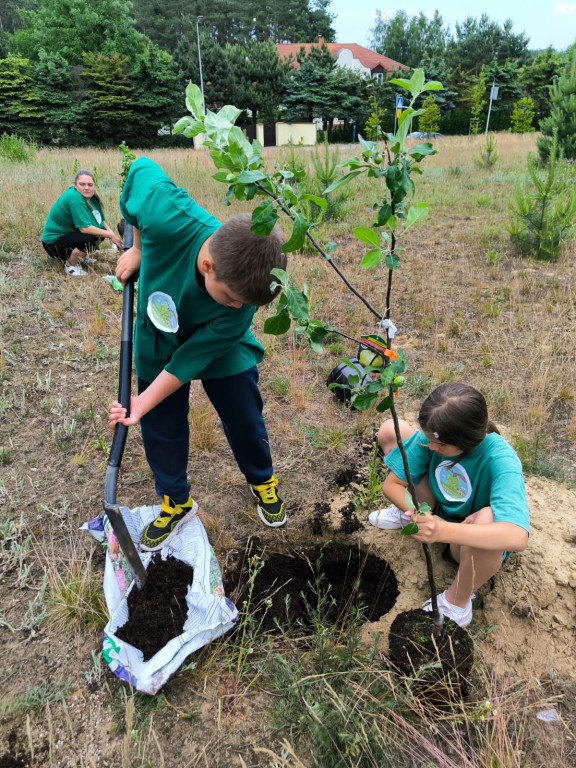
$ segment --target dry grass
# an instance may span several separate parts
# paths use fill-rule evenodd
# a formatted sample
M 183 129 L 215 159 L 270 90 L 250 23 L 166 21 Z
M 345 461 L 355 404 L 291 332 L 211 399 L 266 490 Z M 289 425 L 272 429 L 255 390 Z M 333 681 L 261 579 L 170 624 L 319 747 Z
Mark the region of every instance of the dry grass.
M 38 765 L 146 764 L 147 753 L 155 764 L 232 766 L 308 765 L 305 751 L 285 732 L 277 740 L 268 733 L 264 690 L 250 693 L 233 713 L 226 713 L 226 649 L 218 649 L 198 672 L 183 672 L 165 687 L 172 708 L 137 728 L 141 747 L 124 737 L 101 737 L 113 729 L 109 707 L 121 684 L 94 672 L 90 690 L 85 680 L 92 663 L 91 652 L 101 646 L 98 589 L 102 576 L 94 571 L 101 558 L 71 531 L 101 510 L 107 444 L 106 411 L 116 392 L 121 299 L 100 276 L 113 271 L 114 253 L 103 252 L 88 279 L 68 280 L 42 252 L 40 235 L 48 208 L 72 179 L 74 167 L 96 168 L 109 224 L 117 222 L 119 151 L 41 150 L 35 163 L 23 166 L 0 163 L 0 446 L 6 459 L 0 479 L 0 525 L 6 525 L 0 586 L 1 612 L 13 626 L 42 584 L 46 566 L 54 620 L 34 635 L 6 633 L 7 660 L 0 699 L 11 702 L 44 679 L 74 672 L 76 683 L 72 703 L 73 739 L 60 701 L 51 702 L 50 714 L 35 715 L 28 732 L 23 718 L 8 721 L 4 741 L 12 729 Z M 532 262 L 512 254 L 505 227 L 508 199 L 534 145 L 534 136 L 498 135 L 499 163 L 488 172 L 474 166 L 484 138 L 449 137 L 436 142 L 440 154 L 425 161 L 416 199 L 429 202 L 431 216 L 406 239 L 401 268 L 394 274 L 392 318 L 398 327 L 397 345 L 407 352 L 409 382 L 398 401 L 399 412 L 410 418 L 431 386 L 450 379 L 462 379 L 484 391 L 492 413 L 508 437 L 516 440 L 529 470 L 573 482 L 576 457 L 575 277 L 574 242 L 557 263 Z M 383 739 L 389 739 L 398 756 L 398 768 L 427 765 L 485 768 L 555 768 L 574 760 L 569 721 L 574 714 L 570 684 L 496 679 L 486 672 L 479 676 L 476 699 L 449 713 L 428 712 L 415 698 L 406 710 L 376 721 Z M 306 539 L 314 504 L 332 494 L 336 469 L 367 463 L 359 454 L 360 443 L 370 443 L 382 417 L 345 411 L 326 390 L 325 380 L 339 358 L 357 352 L 349 342 L 317 356 L 292 333 L 280 338 L 264 336 L 262 326 L 272 307 L 257 312 L 254 331 L 267 349 L 260 373 L 267 425 L 278 474 L 293 522 L 288 532 L 295 542 Z M 248 531 L 266 537 L 253 517 L 253 505 L 218 422 L 199 385 L 191 387 L 191 473 L 194 495 L 203 506 L 212 542 L 221 552 L 240 548 Z M 319 256 L 298 254 L 290 257 L 290 270 L 298 284 L 310 282 L 314 315 L 355 336 L 374 331 L 372 318 Z M 321 238 L 338 242 L 337 263 L 376 307 L 384 309 L 386 275 L 358 269 L 364 248 L 349 234 L 355 224 L 370 226 L 377 190 L 365 179 L 353 189 L 348 217 L 320 231 Z M 252 205 L 223 206 L 224 187 L 210 179 L 214 171 L 208 153 L 180 150 L 148 153 L 205 207 L 222 220 Z M 130 431 L 122 467 L 119 504 L 153 503 L 154 489 L 137 430 Z M 562 703 L 565 720 L 558 724 L 541 724 L 533 714 L 549 700 Z M 485 698 L 498 713 L 480 721 Z M 76 756 L 78 738 L 87 744 L 84 755 Z M 124 723 L 139 715 L 125 706 Z M 255 753 L 252 747 L 269 748 L 276 756 Z M 272 164 L 279 151 L 270 149 L 265 154 Z M 56 720 L 62 724 L 60 743 L 54 730 Z M 355 153 L 343 148 L 342 160 Z M 30 536 L 31 551 L 21 549 Z M 297 150 L 308 163 L 308 150 Z

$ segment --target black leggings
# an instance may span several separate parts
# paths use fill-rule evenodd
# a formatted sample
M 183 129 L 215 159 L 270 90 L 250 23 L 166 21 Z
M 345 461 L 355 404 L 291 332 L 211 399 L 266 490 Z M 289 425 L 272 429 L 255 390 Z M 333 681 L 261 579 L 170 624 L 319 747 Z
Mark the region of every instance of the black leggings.
M 93 235 L 82 233 L 78 231 L 74 231 L 59 238 L 53 243 L 46 243 L 42 240 L 42 244 L 46 252 L 52 257 L 61 259 L 63 261 L 67 261 L 72 251 L 77 249 L 85 253 L 91 251 L 98 250 L 101 240 Z

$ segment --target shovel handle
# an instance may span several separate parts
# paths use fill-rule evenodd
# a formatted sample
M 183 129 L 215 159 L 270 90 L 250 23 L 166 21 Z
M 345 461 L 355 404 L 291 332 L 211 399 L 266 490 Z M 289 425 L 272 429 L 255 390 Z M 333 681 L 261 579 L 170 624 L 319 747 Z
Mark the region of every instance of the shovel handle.
M 126 410 L 126 415 L 129 416 L 130 410 L 131 386 L 133 317 L 134 285 L 134 277 L 131 277 L 124 286 L 123 297 L 119 374 L 118 400 Z M 115 428 L 108 464 L 109 467 L 119 467 L 121 462 L 127 437 L 128 427 L 118 423 Z

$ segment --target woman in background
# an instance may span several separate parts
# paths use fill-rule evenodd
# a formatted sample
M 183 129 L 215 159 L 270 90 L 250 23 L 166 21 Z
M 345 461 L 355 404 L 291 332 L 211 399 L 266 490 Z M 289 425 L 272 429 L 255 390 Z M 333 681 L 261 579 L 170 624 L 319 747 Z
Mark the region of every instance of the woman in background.
M 105 220 L 101 201 L 95 190 L 95 182 L 93 174 L 86 170 L 79 170 L 72 185 L 58 198 L 51 208 L 42 233 L 42 243 L 45 250 L 52 257 L 62 259 L 65 273 L 75 276 L 81 276 L 87 274 L 80 265 L 81 260 L 86 263 L 95 261 L 88 257 L 88 253 L 98 249 L 100 242 L 107 237 L 113 246 L 122 248 L 122 241 L 110 228 Z

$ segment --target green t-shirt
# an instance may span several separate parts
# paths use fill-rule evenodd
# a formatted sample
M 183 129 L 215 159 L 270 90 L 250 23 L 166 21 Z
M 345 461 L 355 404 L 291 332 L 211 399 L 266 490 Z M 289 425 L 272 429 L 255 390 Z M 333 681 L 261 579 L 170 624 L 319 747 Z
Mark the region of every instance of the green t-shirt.
M 54 243 L 61 237 L 81 228 L 93 226 L 101 227 L 104 220 L 103 211 L 93 196 L 90 201 L 91 209 L 83 196 L 74 187 L 70 187 L 55 201 L 50 210 L 42 234 L 42 241 L 48 244 Z
M 511 446 L 497 433 L 489 433 L 479 446 L 451 466 L 454 459 L 440 456 L 428 448 L 429 441 L 422 431 L 418 431 L 404 442 L 410 472 L 415 485 L 427 474 L 431 490 L 438 503 L 437 513 L 449 522 L 460 522 L 471 514 L 486 506 L 491 506 L 495 522 L 508 522 L 516 524 L 529 532 L 529 514 L 521 463 Z M 397 447 L 385 457 L 384 462 L 398 478 L 406 482 L 400 449 Z
M 219 378 L 240 373 L 262 361 L 264 350 L 251 333 L 250 328 L 256 307 L 244 304 L 238 309 L 218 304 L 198 282 L 196 275 L 196 261 L 201 246 L 221 224 L 193 200 L 184 189 L 178 188 L 157 164 L 147 158 L 140 158 L 132 164 L 121 196 L 120 207 L 124 218 L 140 231 L 142 251 L 135 330 L 135 366 L 139 377 L 150 383 L 164 369 L 183 382 L 207 378 Z

